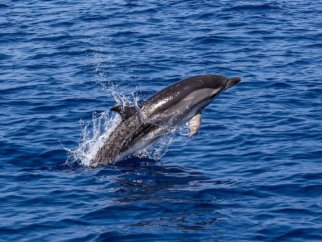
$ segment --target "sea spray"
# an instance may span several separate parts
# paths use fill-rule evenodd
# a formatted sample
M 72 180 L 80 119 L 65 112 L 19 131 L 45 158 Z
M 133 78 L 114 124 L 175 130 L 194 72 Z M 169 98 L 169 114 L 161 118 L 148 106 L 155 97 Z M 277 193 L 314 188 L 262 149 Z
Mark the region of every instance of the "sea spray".
M 99 114 L 93 114 L 92 120 L 90 122 L 86 122 L 82 120 L 80 121 L 81 127 L 81 135 L 80 142 L 78 146 L 75 150 L 69 150 L 69 155 L 68 162 L 78 162 L 85 166 L 90 166 L 99 150 L 104 144 L 112 132 L 117 126 L 121 121 L 121 117 L 110 112 L 107 111 Z
M 69 154 L 68 163 L 75 162 L 85 166 L 89 166 L 93 163 L 97 153 L 104 144 L 108 139 L 111 134 L 115 129 L 122 121 L 120 115 L 109 111 L 105 111 L 105 112 L 97 114 L 93 114 L 91 121 L 80 121 L 81 127 L 81 136 L 80 141 L 78 146 L 75 150 L 71 150 L 67 149 Z M 188 129 L 186 125 L 184 125 L 176 129 L 174 128 L 170 130 L 169 129 L 169 133 L 157 141 L 152 145 L 138 152 L 133 155 L 139 158 L 147 158 L 155 160 L 160 160 L 166 153 L 170 144 L 175 140 L 182 142 L 187 141 L 188 133 Z
M 64 148 L 68 151 L 68 158 L 67 163 L 72 163 L 76 162 L 85 166 L 91 166 L 99 150 L 104 144 L 115 129 L 122 121 L 120 115 L 113 113 L 108 110 L 101 113 L 94 113 L 91 121 L 80 121 L 81 127 L 81 134 L 79 146 L 74 150 Z M 114 82 L 109 79 L 106 74 L 107 72 L 102 65 L 105 61 L 103 61 L 101 56 L 95 55 L 93 64 L 97 64 L 95 70 L 98 83 L 106 93 L 114 99 L 116 105 L 124 105 L 135 106 L 138 110 L 140 105 L 146 96 L 132 90 L 134 88 L 125 88 L 124 81 Z M 168 134 L 160 139 L 152 145 L 142 150 L 135 154 L 136 157 L 147 158 L 157 160 L 161 159 L 167 151 L 170 144 L 172 143 L 175 136 L 176 129 L 171 129 Z M 114 64 L 111 56 L 108 60 L 107 69 L 120 68 L 122 69 L 122 66 L 118 66 Z M 182 137 L 187 136 L 186 128 L 180 127 L 178 134 Z M 135 88 L 137 91 L 138 84 Z

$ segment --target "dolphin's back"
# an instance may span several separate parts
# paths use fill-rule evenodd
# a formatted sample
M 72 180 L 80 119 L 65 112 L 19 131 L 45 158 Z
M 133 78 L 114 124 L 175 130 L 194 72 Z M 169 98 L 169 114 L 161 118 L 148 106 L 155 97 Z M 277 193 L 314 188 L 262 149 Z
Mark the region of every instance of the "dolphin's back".
M 168 87 L 158 92 L 149 98 L 144 104 L 142 110 L 148 117 L 154 113 L 158 112 L 158 113 L 162 112 L 170 106 L 173 106 L 181 100 L 192 92 L 198 90 L 205 88 L 211 88 L 216 89 L 221 87 L 222 83 L 226 81 L 226 77 L 219 75 L 196 75 L 198 76 L 193 76 L 183 80 L 179 81 Z

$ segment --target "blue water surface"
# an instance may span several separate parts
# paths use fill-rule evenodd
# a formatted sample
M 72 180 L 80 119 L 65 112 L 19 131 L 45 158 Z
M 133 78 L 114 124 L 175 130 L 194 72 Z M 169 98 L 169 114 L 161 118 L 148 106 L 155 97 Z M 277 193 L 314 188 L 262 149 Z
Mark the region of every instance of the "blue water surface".
M 322 2 L 298 0 L 265 1 L 227 0 L 209 1 L 136 1 L 108 0 L 76 1 L 0 0 L 0 241 L 322 241 L 322 95 Z M 242 82 L 225 92 L 203 111 L 203 123 L 199 134 L 193 138 L 177 135 L 166 153 L 160 160 L 133 158 L 123 164 L 92 169 L 79 163 L 66 163 L 69 155 L 65 148 L 74 150 L 79 146 L 82 133 L 80 121 L 91 122 L 93 114 L 108 110 L 116 103 L 110 90 L 130 96 L 136 93 L 152 93 L 181 79 L 204 72 L 242 77 Z

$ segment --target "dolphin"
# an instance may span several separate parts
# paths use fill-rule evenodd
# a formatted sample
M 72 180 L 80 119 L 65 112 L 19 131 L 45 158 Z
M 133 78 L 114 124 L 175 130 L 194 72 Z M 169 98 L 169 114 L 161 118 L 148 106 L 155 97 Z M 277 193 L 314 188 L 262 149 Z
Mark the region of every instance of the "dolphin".
M 197 75 L 177 82 L 170 86 L 163 89 L 152 96 L 139 107 L 133 106 L 115 105 L 111 110 L 121 115 L 122 120 L 98 151 L 91 165 L 94 167 L 102 165 L 112 164 L 124 158 L 134 154 L 152 144 L 164 135 L 168 134 L 173 130 L 188 122 L 190 130 L 189 136 L 195 135 L 198 131 L 201 125 L 201 114 L 205 107 L 210 104 L 215 97 L 224 90 L 240 82 L 241 78 L 237 77 L 230 78 L 220 75 Z

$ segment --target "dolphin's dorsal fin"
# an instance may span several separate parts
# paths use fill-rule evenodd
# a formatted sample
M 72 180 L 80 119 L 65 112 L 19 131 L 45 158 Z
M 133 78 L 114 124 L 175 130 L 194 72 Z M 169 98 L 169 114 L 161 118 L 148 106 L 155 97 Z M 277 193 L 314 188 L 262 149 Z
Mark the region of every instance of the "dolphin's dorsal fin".
M 116 112 L 120 114 L 122 118 L 122 120 L 126 120 L 127 119 L 133 115 L 137 112 L 137 110 L 135 106 L 129 106 L 117 105 L 115 106 L 109 110 L 112 111 Z
M 189 122 L 189 126 L 190 130 L 189 136 L 191 136 L 195 135 L 198 131 L 201 125 L 202 118 L 201 113 L 197 113 Z

